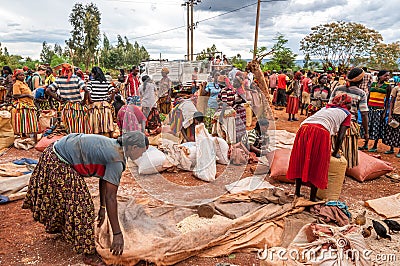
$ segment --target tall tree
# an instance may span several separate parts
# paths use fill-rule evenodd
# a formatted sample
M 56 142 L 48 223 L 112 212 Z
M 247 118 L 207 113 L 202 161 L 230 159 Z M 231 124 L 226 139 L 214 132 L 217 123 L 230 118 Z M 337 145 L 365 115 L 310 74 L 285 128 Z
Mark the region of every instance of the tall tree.
M 95 54 L 100 40 L 100 31 L 99 27 L 101 20 L 101 14 L 95 4 L 91 3 L 84 6 L 80 3 L 76 3 L 73 8 L 71 13 L 69 17 L 69 21 L 71 24 L 73 29 L 71 31 L 71 37 L 66 43 L 71 53 L 72 60 L 75 65 L 85 64 L 86 69 L 88 69 Z
M 87 70 L 92 62 L 91 59 L 93 59 L 100 41 L 100 28 L 99 28 L 101 21 L 101 14 L 99 10 L 95 4 L 91 3 L 85 6 L 85 15 L 83 23 L 84 25 L 84 30 L 85 36 L 84 40 L 85 52 L 85 64 Z
M 380 43 L 374 46 L 371 52 L 371 55 L 368 60 L 367 67 L 375 69 L 398 70 L 399 68 L 398 61 L 400 57 L 400 42 L 396 42 L 388 44 Z
M 300 41 L 300 50 L 322 60 L 325 68 L 332 67 L 333 70 L 337 66 L 340 72 L 344 72 L 349 67 L 352 60 L 356 58 L 367 57 L 370 55 L 372 48 L 382 40 L 382 36 L 377 31 L 368 28 L 361 24 L 352 22 L 337 21 L 332 23 L 322 24 L 315 27 L 311 28 L 312 32 Z
M 54 53 L 59 56 L 62 56 L 63 53 L 62 48 L 58 43 L 55 43 L 54 48 Z
M 71 36 L 66 42 L 73 64 L 78 65 L 82 62 L 82 58 L 84 58 L 84 39 L 85 41 L 84 32 L 84 25 L 85 11 L 84 6 L 80 3 L 76 3 L 73 8 L 71 13 L 69 16 L 69 21 L 72 25 Z
M 41 62 L 46 64 L 50 64 L 53 56 L 55 53 L 51 46 L 46 43 L 48 42 L 44 41 L 42 44 L 42 50 L 40 54 L 40 58 Z
M 271 58 L 263 67 L 263 69 L 267 69 L 271 70 L 273 69 L 277 70 L 286 69 L 292 69 L 295 65 L 295 59 L 297 55 L 293 53 L 291 49 L 285 46 L 288 41 L 282 33 L 277 33 L 273 40 L 276 42 L 270 50 L 266 47 L 261 47 L 257 49 L 256 53 L 256 57 L 259 58 L 260 64 L 262 59 L 267 56 L 270 56 Z

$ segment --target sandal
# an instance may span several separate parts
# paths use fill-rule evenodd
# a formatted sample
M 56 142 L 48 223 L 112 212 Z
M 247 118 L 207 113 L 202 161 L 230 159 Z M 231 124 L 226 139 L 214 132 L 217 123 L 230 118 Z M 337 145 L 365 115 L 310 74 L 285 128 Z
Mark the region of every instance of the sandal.
M 396 157 L 399 158 L 400 158 L 400 153 L 396 154 Z
M 377 148 L 372 148 L 368 150 L 368 152 L 372 152 L 373 153 L 377 152 Z
M 363 147 L 358 147 L 358 150 L 362 150 L 360 151 L 364 150 L 368 150 L 368 146 L 361 146 Z
M 394 151 L 390 150 L 386 151 L 385 150 L 384 154 L 394 154 Z

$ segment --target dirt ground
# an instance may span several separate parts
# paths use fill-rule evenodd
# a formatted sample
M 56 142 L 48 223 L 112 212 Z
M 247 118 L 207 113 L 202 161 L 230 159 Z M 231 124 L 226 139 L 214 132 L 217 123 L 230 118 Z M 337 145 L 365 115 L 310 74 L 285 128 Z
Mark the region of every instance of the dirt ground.
M 60 236 L 46 234 L 42 225 L 33 221 L 30 211 L 21 209 L 22 199 L 0 206 L 0 216 L 1 220 L 0 227 L 0 265 L 82 265 L 82 255 L 75 254 L 70 246 L 63 241 Z M 358 182 L 351 178 L 346 177 L 342 193 L 341 200 L 348 205 L 352 213 L 356 215 L 362 211 L 365 200 L 392 195 L 400 192 L 400 183 L 396 183 L 385 177 L 363 183 Z M 193 265 L 208 266 L 226 263 L 226 265 L 261 265 L 255 254 L 237 253 L 218 258 L 202 258 L 196 257 L 190 258 L 178 264 L 180 266 Z M 369 238 L 367 242 L 373 251 L 391 253 L 397 253 L 400 262 L 399 236 L 394 236 L 391 242 L 386 240 L 378 241 L 373 237 Z M 137 185 L 129 172 L 125 171 L 119 191 L 120 195 L 130 194 L 140 199 L 149 196 Z M 0 157 L 0 163 L 11 161 L 18 158 L 27 157 L 37 159 L 41 154 L 33 149 L 26 151 L 17 150 L 13 148 Z M 202 183 L 187 172 L 167 173 L 163 176 L 169 180 L 184 185 L 195 186 Z M 284 129 L 291 132 L 296 132 L 301 122 L 288 122 L 284 111 L 275 111 L 277 129 Z M 393 155 L 386 155 L 382 153 L 388 148 L 380 143 L 377 154 L 382 155 L 382 159 L 391 163 L 397 173 L 399 174 L 400 160 Z M 89 178 L 88 182 L 91 194 L 98 195 L 96 178 Z M 267 178 L 272 184 L 283 188 L 290 192 L 294 191 L 294 185 L 278 183 Z M 372 210 L 368 210 L 367 215 L 368 219 L 367 224 L 371 224 L 370 218 L 381 219 Z M 248 167 L 243 176 L 251 175 Z M 308 189 L 304 188 L 304 195 L 309 195 Z M 139 265 L 152 265 L 142 261 Z M 380 265 L 400 265 L 397 263 Z M 301 115 L 300 120 L 306 118 Z M 223 169 L 219 166 L 219 172 Z

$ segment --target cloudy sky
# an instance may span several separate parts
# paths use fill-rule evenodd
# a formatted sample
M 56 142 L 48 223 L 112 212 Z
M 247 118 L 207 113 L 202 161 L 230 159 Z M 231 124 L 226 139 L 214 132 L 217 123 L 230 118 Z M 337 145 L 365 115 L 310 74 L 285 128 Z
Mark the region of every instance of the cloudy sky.
M 0 40 L 2 47 L 6 46 L 10 54 L 16 54 L 38 59 L 41 51 L 43 40 L 52 45 L 57 43 L 64 47 L 66 41 L 70 36 L 71 26 L 68 20 L 74 4 L 78 2 L 85 4 L 94 2 L 101 12 L 101 32 L 106 34 L 112 43 L 116 42 L 117 35 L 125 36 L 132 42 L 137 41 L 147 49 L 153 59 L 161 57 L 170 59 L 183 59 L 186 52 L 186 9 L 182 6 L 183 0 L 115 0 L 77 1 L 67 0 L 63 1 L 35 0 L 2 0 L 0 8 Z M 385 44 L 400 40 L 400 23 L 399 0 L 374 1 L 368 0 L 264 0 L 261 4 L 259 39 L 258 45 L 269 47 L 273 46 L 273 39 L 277 32 L 283 33 L 289 41 L 288 46 L 297 54 L 299 59 L 303 57 L 299 48 L 299 41 L 310 32 L 310 28 L 323 23 L 341 20 L 361 23 L 382 33 Z M 194 53 L 215 44 L 217 48 L 229 57 L 239 54 L 244 58 L 251 58 L 250 51 L 253 47 L 256 9 L 256 0 L 202 0 L 194 9 L 194 22 L 198 22 L 194 34 Z

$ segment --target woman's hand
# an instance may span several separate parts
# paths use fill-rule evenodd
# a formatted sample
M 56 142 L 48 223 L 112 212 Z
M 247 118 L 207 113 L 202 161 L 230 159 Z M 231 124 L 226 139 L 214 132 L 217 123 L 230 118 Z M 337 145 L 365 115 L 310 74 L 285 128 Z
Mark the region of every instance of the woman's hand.
M 117 256 L 122 255 L 124 246 L 124 240 L 123 235 L 121 232 L 118 234 L 113 236 L 113 241 L 111 246 L 110 251 L 112 254 Z
M 104 223 L 105 217 L 105 208 L 101 207 L 100 208 L 98 214 L 97 221 L 98 219 L 98 227 L 102 227 L 100 226 Z

